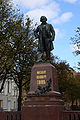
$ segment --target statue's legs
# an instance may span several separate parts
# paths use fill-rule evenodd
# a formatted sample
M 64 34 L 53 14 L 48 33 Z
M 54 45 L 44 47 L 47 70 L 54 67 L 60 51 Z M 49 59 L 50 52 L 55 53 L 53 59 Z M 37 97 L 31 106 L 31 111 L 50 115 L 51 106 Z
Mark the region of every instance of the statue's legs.
M 50 61 L 50 44 L 49 40 L 51 40 L 47 38 L 46 40 L 45 38 L 45 44 L 46 42 L 45 47 L 46 57 L 47 58 L 45 59 Z

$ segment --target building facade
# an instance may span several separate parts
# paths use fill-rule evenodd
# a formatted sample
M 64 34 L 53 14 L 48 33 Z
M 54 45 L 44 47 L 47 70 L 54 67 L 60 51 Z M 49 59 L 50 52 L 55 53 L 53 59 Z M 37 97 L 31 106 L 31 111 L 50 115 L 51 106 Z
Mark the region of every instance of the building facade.
M 14 81 L 10 79 L 9 79 L 5 81 L 4 88 L 0 94 L 0 111 L 17 111 L 18 101 L 17 103 L 18 95 L 18 88 Z M 1 87 L 1 82 L 0 85 Z

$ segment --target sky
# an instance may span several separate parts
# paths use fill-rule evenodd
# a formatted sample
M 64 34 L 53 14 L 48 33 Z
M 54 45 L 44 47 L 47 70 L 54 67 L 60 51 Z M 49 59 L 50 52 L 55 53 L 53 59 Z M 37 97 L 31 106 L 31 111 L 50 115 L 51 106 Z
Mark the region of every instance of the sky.
M 48 20 L 47 22 L 53 25 L 54 29 L 56 33 L 56 35 L 53 45 L 54 43 L 54 50 L 52 51 L 53 55 L 60 57 L 61 61 L 62 60 L 68 61 L 66 62 L 69 63 L 69 65 L 77 71 L 79 71 L 75 68 L 77 67 L 77 62 L 79 62 L 80 60 L 80 54 L 79 56 L 75 56 L 73 53 L 75 48 L 76 49 L 78 48 L 72 44 L 70 38 L 73 37 L 77 33 L 75 32 L 78 26 L 79 27 L 80 25 L 80 0 L 13 0 L 14 4 L 18 6 L 22 13 L 29 16 L 32 20 L 33 18 L 34 25 L 36 22 L 39 26 L 40 22 L 39 21 L 41 16 L 46 16 Z

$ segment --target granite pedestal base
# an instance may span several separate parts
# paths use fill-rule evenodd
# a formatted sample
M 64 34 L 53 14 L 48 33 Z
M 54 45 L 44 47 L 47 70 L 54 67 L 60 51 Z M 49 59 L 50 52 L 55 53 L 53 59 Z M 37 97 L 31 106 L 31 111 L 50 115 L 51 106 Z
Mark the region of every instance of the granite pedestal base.
M 23 113 L 24 111 L 23 115 L 23 119 L 21 120 L 62 120 L 62 106 L 53 106 L 55 105 L 51 106 L 46 105 L 44 106 L 39 106 L 35 105 L 37 106 L 29 106 L 26 108 L 25 106 Z
M 59 93 L 51 92 L 51 93 L 43 95 L 35 96 L 37 95 L 28 95 L 28 99 L 25 101 L 24 106 L 22 112 L 22 120 L 63 120 L 62 116 L 63 118 L 62 114 L 64 110 L 63 102 L 60 98 L 60 94 Z
M 63 120 L 62 115 L 62 114 L 64 110 L 64 105 L 62 104 L 64 104 L 62 100 L 61 99 L 61 95 L 58 91 L 58 84 L 56 70 L 51 64 L 37 64 L 39 65 L 34 65 L 32 69 L 31 76 L 30 90 L 24 103 L 24 105 L 22 109 L 22 120 Z M 40 86 L 43 90 L 43 86 L 45 88 L 49 87 L 51 88 L 45 90 L 51 90 L 47 92 L 47 91 L 43 93 L 41 91 L 37 92 L 36 94 L 36 91 L 38 91 L 38 86 Z M 49 82 L 47 82 L 50 78 L 51 80 L 51 84 L 49 85 L 46 84 Z

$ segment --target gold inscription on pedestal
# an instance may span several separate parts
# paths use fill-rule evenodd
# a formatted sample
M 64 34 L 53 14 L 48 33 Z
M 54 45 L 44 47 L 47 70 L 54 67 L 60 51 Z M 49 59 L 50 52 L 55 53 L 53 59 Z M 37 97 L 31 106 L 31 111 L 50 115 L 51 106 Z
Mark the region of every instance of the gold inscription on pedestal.
M 42 84 L 46 84 L 46 81 L 44 80 L 37 80 L 37 84 L 39 85 Z
M 42 71 L 37 71 L 37 74 L 46 74 L 46 70 Z
M 46 75 L 39 75 L 35 77 L 38 79 L 42 79 L 46 78 Z
M 37 83 L 38 85 L 42 85 L 46 84 L 46 79 L 45 81 L 46 77 L 46 70 L 41 70 L 43 71 L 37 71 L 37 77 L 36 75 Z

